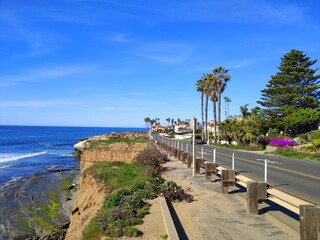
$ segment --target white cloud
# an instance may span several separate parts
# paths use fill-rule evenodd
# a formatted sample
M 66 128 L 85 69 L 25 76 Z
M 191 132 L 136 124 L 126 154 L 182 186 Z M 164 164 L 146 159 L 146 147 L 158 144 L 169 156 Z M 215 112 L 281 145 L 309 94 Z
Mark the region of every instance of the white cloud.
M 225 64 L 226 68 L 229 69 L 238 69 L 247 67 L 255 63 L 257 61 L 254 59 L 250 60 L 246 60 L 238 61 L 233 61 Z
M 134 46 L 132 50 L 127 53 L 129 54 L 135 56 L 153 60 L 161 62 L 170 63 L 177 63 L 182 62 L 188 59 L 192 55 L 193 51 L 190 45 L 173 42 L 145 42 L 143 43 L 139 43 Z
M 133 40 L 133 39 L 124 34 L 115 34 L 115 35 L 103 37 L 103 39 L 105 39 L 109 41 L 120 42 L 126 43 L 127 42 L 132 42 Z
M 63 106 L 70 105 L 75 105 L 78 103 L 69 100 L 61 99 L 57 99 L 55 100 L 43 100 L 29 101 L 31 100 L 25 101 L 0 101 L 0 107 L 8 107 L 12 108 L 13 107 L 17 108 L 21 107 L 25 108 L 26 107 L 42 107 L 40 108 L 47 107 Z
M 0 77 L 0 87 L 26 82 L 32 83 L 39 82 L 50 79 L 54 79 L 61 78 L 72 75 L 76 75 L 93 71 L 97 69 L 96 67 L 90 66 L 66 66 L 64 67 L 49 68 L 35 69 L 29 70 L 22 74 L 13 75 L 1 76 Z

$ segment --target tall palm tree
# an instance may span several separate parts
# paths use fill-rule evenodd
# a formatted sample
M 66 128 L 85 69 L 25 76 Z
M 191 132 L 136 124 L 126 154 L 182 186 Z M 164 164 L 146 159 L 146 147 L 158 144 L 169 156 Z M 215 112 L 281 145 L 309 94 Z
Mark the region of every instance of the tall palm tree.
M 231 101 L 232 100 L 228 97 L 226 96 L 224 97 L 225 105 L 225 117 L 226 119 L 229 118 L 229 104 Z
M 214 142 L 216 145 L 217 141 L 217 104 L 216 104 L 218 99 L 217 84 L 218 84 L 217 80 L 214 75 L 210 74 L 209 82 L 210 90 L 210 98 L 212 102 L 213 106 L 213 110 L 214 126 Z
M 156 120 L 154 119 L 152 119 L 149 121 L 151 126 L 152 127 L 155 122 L 156 124 Z
M 151 121 L 150 117 L 146 117 L 144 120 L 145 124 L 146 122 L 146 127 L 149 128 L 150 128 L 150 121 Z
M 212 74 L 206 73 L 208 74 L 204 74 L 203 78 L 204 78 L 205 85 L 204 88 L 204 92 L 206 97 L 205 102 L 205 126 L 203 126 L 205 129 L 205 134 L 204 141 L 207 142 L 208 131 L 207 127 L 208 123 L 208 106 L 209 98 L 211 94 L 211 88 L 210 79 L 212 78 Z
M 216 79 L 217 83 L 216 85 L 217 89 L 216 88 L 217 93 L 218 109 L 218 123 L 222 122 L 221 121 L 221 95 L 224 91 L 226 87 L 227 83 L 230 79 L 230 75 L 228 75 L 228 71 L 230 71 L 220 66 L 218 67 L 217 67 L 213 70 L 212 71 L 213 75 Z M 219 140 L 220 142 L 220 139 Z
M 204 77 L 201 77 L 198 81 L 197 79 L 196 86 L 196 90 L 201 93 L 201 112 L 202 128 L 202 139 L 204 139 L 204 108 L 203 104 L 205 92 L 204 89 L 205 91 L 205 81 Z
M 168 122 L 168 127 L 170 124 L 171 118 L 169 116 L 167 119 L 166 117 L 166 122 Z

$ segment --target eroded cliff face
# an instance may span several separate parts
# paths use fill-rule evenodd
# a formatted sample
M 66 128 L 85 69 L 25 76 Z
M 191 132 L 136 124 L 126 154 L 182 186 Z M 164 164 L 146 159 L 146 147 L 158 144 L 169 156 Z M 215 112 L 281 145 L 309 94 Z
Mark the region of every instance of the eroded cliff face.
M 74 205 L 70 218 L 70 225 L 66 236 L 66 240 L 70 240 L 81 239 L 83 232 L 85 228 L 89 223 L 91 219 L 95 216 L 102 205 L 104 198 L 104 189 L 103 185 L 99 184 L 92 176 L 88 175 L 81 175 L 79 182 L 80 186 Z
M 80 167 L 81 171 L 82 172 L 93 164 L 97 162 L 102 162 L 121 161 L 129 163 L 140 151 L 146 147 L 146 143 L 135 143 L 129 144 L 119 142 L 121 143 L 116 143 L 108 145 L 103 145 L 97 148 L 98 149 L 88 150 L 84 151 L 81 155 Z
M 79 189 L 70 218 L 70 225 L 66 236 L 66 240 L 80 240 L 86 227 L 87 227 L 91 219 L 97 214 L 103 203 L 105 197 L 104 186 L 98 183 L 91 175 L 84 173 L 84 170 L 97 162 L 103 162 L 118 161 L 131 162 L 134 157 L 148 145 L 145 143 L 122 143 L 122 142 L 111 144 L 103 144 L 93 149 L 88 149 L 90 139 L 81 144 L 82 150 L 81 148 L 80 165 L 81 175 L 79 181 Z M 94 141 L 99 140 L 99 138 L 95 137 Z M 104 134 L 103 139 L 107 138 Z

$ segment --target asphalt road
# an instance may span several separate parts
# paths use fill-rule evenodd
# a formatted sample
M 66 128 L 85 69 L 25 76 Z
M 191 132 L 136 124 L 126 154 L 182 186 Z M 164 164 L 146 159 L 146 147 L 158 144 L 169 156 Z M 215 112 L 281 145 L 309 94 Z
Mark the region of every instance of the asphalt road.
M 234 152 L 234 170 L 244 175 L 259 181 L 264 181 L 265 175 L 265 163 L 264 159 L 267 159 L 267 183 L 277 188 L 316 204 L 320 205 L 320 162 L 290 158 L 250 152 L 233 149 L 222 148 L 214 146 L 204 145 L 199 144 L 195 146 L 196 152 L 196 156 L 205 159 L 209 161 L 213 161 L 213 149 L 216 149 L 216 163 L 231 170 L 232 168 L 232 156 Z M 157 136 L 159 141 L 167 141 L 167 144 L 188 152 L 192 153 L 192 144 L 172 139 L 162 138 L 165 140 L 159 140 L 163 137 Z

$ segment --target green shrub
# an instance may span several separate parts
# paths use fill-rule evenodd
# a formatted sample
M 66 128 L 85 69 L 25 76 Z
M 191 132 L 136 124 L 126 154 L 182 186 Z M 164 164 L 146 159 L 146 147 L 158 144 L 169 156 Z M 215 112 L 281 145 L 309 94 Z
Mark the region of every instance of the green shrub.
M 313 132 L 312 132 L 310 136 L 310 140 L 313 140 L 320 139 L 320 130 L 318 130 Z
M 299 138 L 305 141 L 308 141 L 308 133 L 302 133 L 298 135 Z
M 320 155 L 316 153 L 311 153 L 298 151 L 291 148 L 280 148 L 273 152 L 268 152 L 265 154 L 270 154 L 277 155 L 294 158 L 303 159 L 307 159 L 311 160 L 320 161 Z
M 116 138 L 108 140 L 101 140 L 95 141 L 90 143 L 89 149 L 93 149 L 98 147 L 102 145 L 105 145 L 117 143 L 121 142 L 129 144 L 132 143 L 140 142 L 141 143 L 146 142 L 145 138 L 141 137 L 137 137 L 133 139 L 127 138 Z
M 270 128 L 267 133 L 269 137 L 270 136 L 278 136 L 279 134 L 279 130 L 274 128 L 272 128 L 274 129 Z
M 318 139 L 316 139 L 311 141 L 316 150 L 319 150 L 320 148 L 320 138 Z

